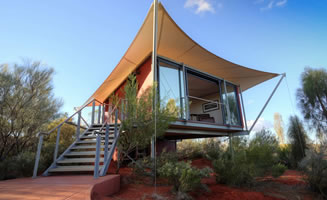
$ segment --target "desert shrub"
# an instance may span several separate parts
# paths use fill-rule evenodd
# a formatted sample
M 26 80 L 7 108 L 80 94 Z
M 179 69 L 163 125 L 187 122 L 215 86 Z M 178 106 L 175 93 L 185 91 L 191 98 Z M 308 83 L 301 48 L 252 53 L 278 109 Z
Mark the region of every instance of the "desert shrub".
M 239 153 L 235 153 L 234 157 L 234 161 L 227 157 L 229 156 L 224 156 L 221 158 L 214 161 L 213 162 L 213 167 L 216 174 L 216 181 L 219 183 L 236 186 L 251 186 L 253 183 L 255 170 L 253 165 L 246 162 L 246 159 L 245 154 Z
M 291 145 L 287 144 L 284 145 L 280 146 L 279 145 L 278 151 L 277 149 L 279 163 L 283 164 L 284 165 L 288 168 L 291 168 L 292 164 L 292 158 Z
M 287 168 L 285 165 L 279 163 L 277 164 L 273 166 L 272 165 L 271 171 L 271 175 L 274 177 L 278 177 L 282 175 L 285 171 Z
M 192 140 L 182 140 L 184 141 L 178 143 L 177 148 L 177 152 L 180 158 L 183 159 L 189 159 L 206 158 L 210 160 L 218 159 L 223 151 L 221 147 L 221 143 L 219 140 L 212 138 L 209 139 L 205 139 L 197 140 L 196 139 Z
M 274 171 L 274 175 L 279 175 L 282 173 L 277 173 L 281 168 L 282 165 L 278 165 L 279 161 L 278 154 L 278 143 L 277 139 L 273 136 L 271 132 L 266 130 L 263 130 L 256 133 L 254 138 L 248 143 L 244 138 L 238 137 L 233 138 L 232 142 L 233 148 L 233 156 L 230 155 L 229 149 L 217 159 L 213 161 L 214 169 L 217 175 L 216 176 L 217 182 L 236 186 L 251 186 L 255 177 L 260 177 L 269 174 L 271 174 L 273 170 L 277 170 L 277 172 Z
M 203 141 L 203 153 L 204 157 L 210 160 L 214 160 L 219 158 L 221 155 L 223 151 L 221 146 L 221 142 L 219 140 L 210 138 Z
M 312 190 L 319 193 L 325 198 L 327 198 L 327 164 L 326 155 L 327 151 L 326 147 L 322 147 L 318 150 L 308 150 L 306 153 L 306 157 L 301 161 L 299 165 L 300 167 L 306 175 L 306 181 L 309 185 Z
M 191 159 L 202 158 L 203 156 L 202 148 L 202 144 L 201 142 L 197 140 L 190 139 L 188 140 L 184 140 L 178 143 L 177 146 L 177 152 L 179 155 L 181 159 Z
M 190 162 L 179 161 L 181 162 L 167 162 L 162 166 L 158 169 L 158 170 L 160 177 L 167 178 L 168 182 L 173 185 L 173 191 L 178 193 L 178 198 L 182 199 L 186 199 L 190 198 L 190 196 L 186 194 L 191 191 L 193 191 L 197 189 L 207 189 L 206 185 L 202 184 L 201 181 L 202 178 L 209 177 L 211 170 L 210 168 L 198 169 L 196 168 L 191 166 Z
M 34 162 L 35 154 L 30 152 L 23 152 L 13 157 L 7 159 L 0 163 L 0 172 L 1 170 L 0 180 L 12 179 L 14 178 L 30 176 L 32 175 L 34 166 Z
M 149 157 L 144 157 L 143 159 L 139 159 L 134 162 L 135 163 L 132 162 L 128 165 L 133 168 L 133 174 L 139 177 L 154 177 L 154 160 Z M 165 152 L 165 151 L 161 153 L 159 157 L 158 155 L 156 161 L 157 165 L 157 169 L 158 168 L 168 162 L 178 162 L 178 157 L 176 153 L 169 152 Z

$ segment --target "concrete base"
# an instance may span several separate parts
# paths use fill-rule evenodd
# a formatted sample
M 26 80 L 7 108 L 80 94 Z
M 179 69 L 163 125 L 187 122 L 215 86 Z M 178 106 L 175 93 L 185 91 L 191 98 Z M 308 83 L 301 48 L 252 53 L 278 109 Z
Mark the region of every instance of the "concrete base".
M 120 187 L 120 175 L 109 175 L 95 179 L 94 179 L 92 175 L 77 175 L 71 176 L 59 176 L 39 177 L 35 179 L 29 178 L 22 178 L 3 181 L 0 181 L 0 200 L 8 200 L 25 199 L 29 200 L 36 199 L 59 200 L 79 200 L 100 199 L 105 196 L 114 194 L 119 191 Z

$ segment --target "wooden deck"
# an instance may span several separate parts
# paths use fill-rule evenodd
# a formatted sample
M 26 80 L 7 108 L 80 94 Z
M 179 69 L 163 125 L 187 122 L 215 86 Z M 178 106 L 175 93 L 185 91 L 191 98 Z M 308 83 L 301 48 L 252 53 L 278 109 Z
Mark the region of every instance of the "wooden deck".
M 85 200 L 94 199 L 114 193 L 118 192 L 120 188 L 120 175 L 109 175 L 95 179 L 94 179 L 92 175 L 83 175 L 79 176 L 75 176 L 59 176 L 39 177 L 34 179 L 30 178 L 22 178 L 3 181 L 0 181 L 0 200 L 16 200 L 20 199 L 31 200 L 41 199 L 54 200 Z

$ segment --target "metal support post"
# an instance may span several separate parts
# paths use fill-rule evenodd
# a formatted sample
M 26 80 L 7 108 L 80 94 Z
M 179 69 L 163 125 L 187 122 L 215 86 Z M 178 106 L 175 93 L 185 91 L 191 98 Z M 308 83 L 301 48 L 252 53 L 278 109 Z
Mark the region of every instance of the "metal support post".
M 118 109 L 116 109 L 115 112 L 115 123 L 114 134 L 114 138 L 116 138 L 118 129 L 117 125 L 118 127 L 117 119 L 118 121 Z
M 81 111 L 79 111 L 78 113 L 77 126 L 76 130 L 77 128 L 76 133 L 76 140 L 79 140 L 80 132 L 81 117 Z
M 91 121 L 91 125 L 95 124 L 94 123 L 95 111 L 95 101 L 93 101 L 92 106 L 92 112 Z
M 226 104 L 225 108 L 226 108 L 227 113 L 228 123 L 225 124 L 229 124 L 230 126 L 231 122 L 231 118 L 230 111 L 229 102 L 227 94 L 226 82 L 227 81 L 223 80 L 224 84 L 224 89 Z
M 59 126 L 57 130 L 56 144 L 54 154 L 53 162 L 55 163 L 57 159 L 57 157 L 59 146 L 60 138 L 61 126 Z
M 98 107 L 98 124 L 101 124 L 101 103 Z
M 260 117 L 263 112 L 271 99 L 275 92 L 279 86 L 281 82 L 286 75 L 284 72 L 283 74 L 281 74 L 282 76 L 272 92 L 268 99 L 264 105 L 256 119 L 252 125 L 249 131 L 249 133 L 250 133 Z
M 39 141 L 38 145 L 37 150 L 35 161 L 34 169 L 33 174 L 33 178 L 36 178 L 37 176 L 38 168 L 40 157 L 41 151 L 43 140 L 43 134 L 40 134 L 39 137 Z
M 240 86 L 239 85 L 240 93 L 240 94 L 242 106 L 243 113 L 244 123 L 246 130 L 247 132 L 248 130 L 248 129 L 246 117 L 245 109 L 244 104 L 242 92 L 243 94 L 243 92 Z
M 95 159 L 94 174 L 94 178 L 98 178 L 99 176 L 99 164 L 100 160 L 101 142 L 101 138 L 100 134 L 97 134 L 96 141 L 96 155 Z
M 106 123 L 105 138 L 105 142 L 104 157 L 104 163 L 107 162 L 108 151 L 109 139 L 109 125 L 110 124 Z

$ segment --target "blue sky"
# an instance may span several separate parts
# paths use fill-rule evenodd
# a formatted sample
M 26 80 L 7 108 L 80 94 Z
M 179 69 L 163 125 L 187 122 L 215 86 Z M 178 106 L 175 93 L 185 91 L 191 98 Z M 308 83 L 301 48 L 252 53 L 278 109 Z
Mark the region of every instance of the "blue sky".
M 64 103 L 62 111 L 72 113 L 74 107 L 83 104 L 110 73 L 127 49 L 142 23 L 152 2 L 151 0 L 125 1 L 116 1 L 102 0 L 90 1 L 68 0 L 48 1 L 38 0 L 22 1 L 14 0 L 8 1 L 0 0 L 0 63 L 11 63 L 20 62 L 24 59 L 39 60 L 54 68 L 56 72 L 53 83 L 55 95 L 63 99 Z M 327 67 L 327 0 L 321 0 L 178 0 L 163 0 L 162 2 L 168 12 L 180 27 L 192 38 L 201 45 L 217 55 L 231 61 L 242 65 L 260 70 L 278 73 L 286 72 L 296 114 L 300 114 L 296 105 L 295 93 L 300 84 L 299 77 L 305 66 L 310 66 L 316 68 Z M 278 90 L 262 116 L 258 127 L 264 125 L 272 128 L 274 111 L 281 113 L 286 124 L 289 116 L 293 114 L 285 80 Z M 273 79 L 245 92 L 244 96 L 248 120 L 254 120 L 278 80 Z

